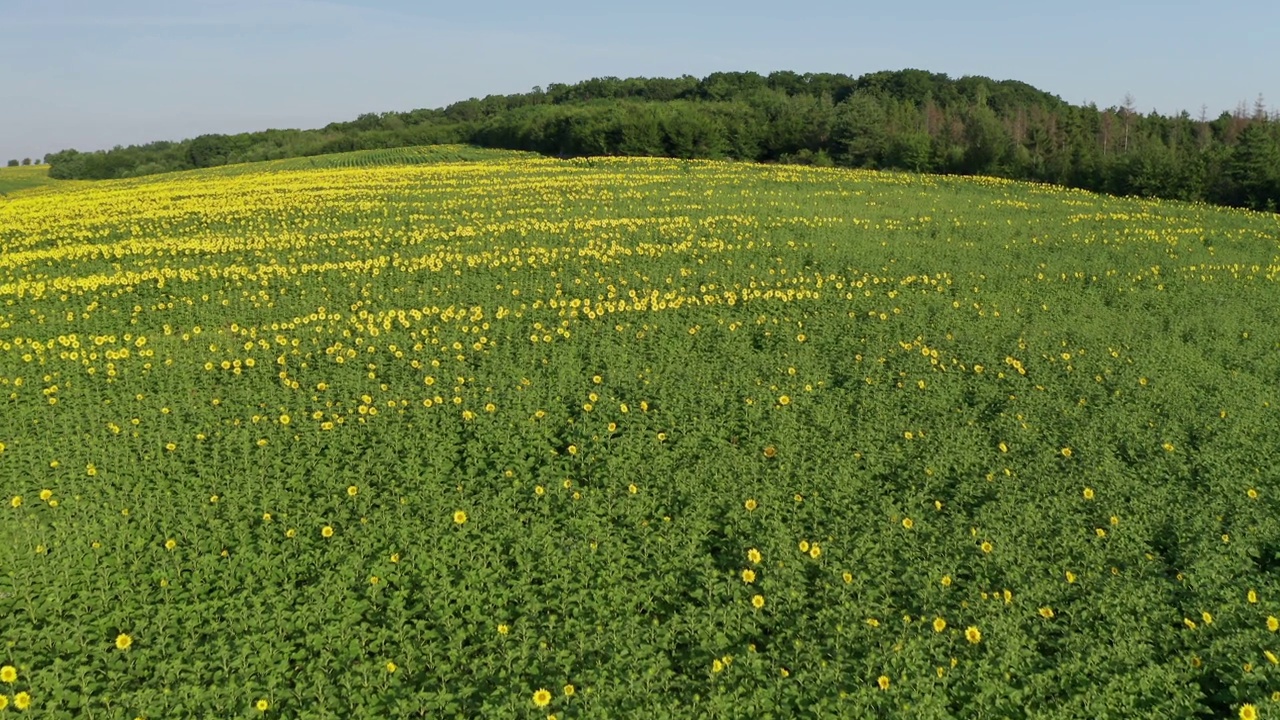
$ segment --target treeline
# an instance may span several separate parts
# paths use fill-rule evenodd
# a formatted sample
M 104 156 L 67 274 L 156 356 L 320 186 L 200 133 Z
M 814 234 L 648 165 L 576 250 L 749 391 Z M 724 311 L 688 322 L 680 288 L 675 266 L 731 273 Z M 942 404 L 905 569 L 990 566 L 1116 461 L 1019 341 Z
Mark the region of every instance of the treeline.
M 918 69 L 862 75 L 730 72 L 695 78 L 600 78 L 518 94 L 464 100 L 444 108 L 370 114 L 315 130 L 273 130 L 235 135 L 206 135 L 180 142 L 161 142 L 90 153 L 69 150 L 45 156 L 54 178 L 103 179 L 355 150 L 443 143 L 469 143 L 485 147 L 530 150 L 554 156 L 619 155 L 717 158 L 997 176 L 1046 182 L 1111 193 L 1200 201 L 1275 211 L 1280 202 L 1280 116 L 1268 112 L 1262 100 L 1212 118 L 1139 113 L 1132 98 L 1117 107 L 1077 106 L 1023 83 L 972 76 L 956 79 Z

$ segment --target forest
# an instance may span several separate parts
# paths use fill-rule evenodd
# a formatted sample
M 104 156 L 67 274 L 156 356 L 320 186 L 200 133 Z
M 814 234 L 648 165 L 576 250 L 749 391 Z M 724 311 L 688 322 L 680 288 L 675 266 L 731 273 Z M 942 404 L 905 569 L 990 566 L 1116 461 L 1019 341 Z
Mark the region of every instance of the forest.
M 1263 98 L 1212 118 L 1202 109 L 1198 117 L 1140 112 L 1131 96 L 1117 106 L 1075 105 L 1022 82 L 971 76 L 955 79 L 942 74 L 912 69 L 865 74 L 718 72 L 703 78 L 595 78 L 574 84 L 555 84 L 525 93 L 472 98 L 442 108 L 368 114 L 313 130 L 271 130 L 231 135 L 210 135 L 95 152 L 61 151 L 44 156 L 52 177 L 66 179 L 110 179 L 246 162 L 360 150 L 443 143 L 468 143 L 482 147 L 529 150 L 552 156 L 652 156 L 808 164 L 966 175 L 987 175 L 1049 183 L 1115 194 L 1206 202 L 1274 212 L 1280 204 L 1280 113 L 1268 110 Z

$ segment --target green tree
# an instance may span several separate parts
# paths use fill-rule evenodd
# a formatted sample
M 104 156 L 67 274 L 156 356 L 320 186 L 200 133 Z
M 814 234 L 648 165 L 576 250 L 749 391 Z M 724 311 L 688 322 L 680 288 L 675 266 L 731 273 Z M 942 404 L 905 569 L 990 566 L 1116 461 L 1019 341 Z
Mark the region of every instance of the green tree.
M 1227 164 L 1226 172 L 1235 190 L 1234 202 L 1258 210 L 1275 210 L 1280 203 L 1280 144 L 1265 122 L 1251 122 L 1243 129 Z
M 999 174 L 1003 166 L 1014 159 L 1014 146 L 1011 136 L 994 112 L 983 103 L 970 109 L 964 122 L 964 137 L 966 146 L 963 158 L 963 171 L 970 174 Z
M 665 150 L 661 120 L 657 107 L 647 104 L 629 104 L 619 113 L 618 140 L 615 150 L 622 155 L 635 156 L 662 156 Z
M 806 95 L 789 96 L 780 91 L 770 91 L 757 95 L 755 101 L 763 112 L 768 129 L 763 138 L 765 156 L 772 159 L 804 150 L 815 153 L 829 144 L 835 117 L 834 107 L 829 96 L 817 97 Z
M 930 169 L 932 152 L 932 141 L 929 135 L 923 132 L 908 132 L 899 134 L 892 138 L 888 154 L 888 165 L 917 172 L 924 172 Z
M 888 144 L 885 110 L 880 101 L 872 94 L 859 92 L 853 95 L 836 109 L 832 130 L 832 141 L 838 155 L 845 164 L 857 167 L 874 167 L 884 160 Z
M 187 159 L 194 168 L 206 168 L 227 164 L 229 155 L 232 151 L 232 144 L 229 136 L 220 134 L 210 134 L 197 137 L 190 141 L 187 148 Z
M 700 158 L 718 158 L 723 156 L 727 146 L 726 134 L 723 127 L 714 116 L 704 112 L 696 104 L 683 102 L 671 103 L 662 119 L 662 125 L 666 142 L 666 156 L 685 159 Z

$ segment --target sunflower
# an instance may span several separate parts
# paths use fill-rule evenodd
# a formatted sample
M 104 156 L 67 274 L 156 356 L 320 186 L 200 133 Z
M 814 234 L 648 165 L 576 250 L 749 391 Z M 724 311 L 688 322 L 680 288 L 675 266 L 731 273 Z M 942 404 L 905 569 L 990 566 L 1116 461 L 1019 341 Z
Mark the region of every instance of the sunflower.
M 453 520 L 456 524 L 460 525 L 466 523 L 468 519 L 466 512 L 462 510 L 456 510 L 453 515 Z
M 124 633 L 120 633 L 115 640 L 115 647 L 121 651 L 126 651 L 131 647 L 133 640 L 130 635 Z
M 536 691 L 533 695 L 532 700 L 535 706 L 540 707 L 545 707 L 550 704 L 552 697 L 551 693 L 547 689 L 543 688 Z
M 973 644 L 976 644 L 980 642 L 982 638 L 982 634 L 978 627 L 974 626 L 969 626 L 965 632 L 965 637 L 967 641 Z

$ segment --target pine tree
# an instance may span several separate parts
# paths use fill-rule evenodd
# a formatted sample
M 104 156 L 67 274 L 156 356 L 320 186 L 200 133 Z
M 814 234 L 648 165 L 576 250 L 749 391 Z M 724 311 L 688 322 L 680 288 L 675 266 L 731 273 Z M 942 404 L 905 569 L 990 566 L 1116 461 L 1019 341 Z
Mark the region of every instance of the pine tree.
M 1237 195 L 1232 200 L 1233 204 L 1240 204 L 1259 210 L 1274 210 L 1280 202 L 1280 145 L 1265 123 L 1251 122 L 1242 131 L 1228 161 L 1226 173 Z

